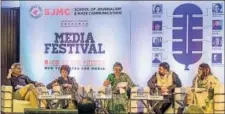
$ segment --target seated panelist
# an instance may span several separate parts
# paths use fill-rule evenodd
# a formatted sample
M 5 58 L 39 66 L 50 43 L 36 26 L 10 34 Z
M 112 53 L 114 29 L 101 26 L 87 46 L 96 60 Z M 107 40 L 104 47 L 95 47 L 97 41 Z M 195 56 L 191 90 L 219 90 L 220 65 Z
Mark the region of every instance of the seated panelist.
M 78 91 L 78 84 L 74 78 L 69 76 L 70 71 L 70 67 L 67 65 L 62 65 L 60 69 L 61 76 L 54 80 L 50 83 L 47 86 L 48 89 L 53 89 L 53 91 L 56 89 L 60 90 L 60 93 L 58 94 L 66 95 L 71 94 L 72 96 L 73 102 L 71 103 L 67 103 L 70 101 L 64 100 L 64 101 L 62 105 L 64 105 L 61 107 L 66 108 L 70 108 L 70 107 L 71 105 L 72 107 L 71 108 L 74 108 L 73 106 L 75 106 L 77 105 L 77 101 L 78 103 L 80 99 L 77 89 Z M 60 85 L 60 89 L 59 87 Z
M 9 70 L 9 72 L 7 78 L 8 79 L 10 84 L 13 88 L 13 96 L 15 99 L 22 100 L 26 100 L 30 102 L 32 107 L 34 108 L 38 108 L 39 103 L 38 100 L 38 91 L 36 87 L 43 86 L 45 86 L 41 83 L 39 83 L 35 81 L 33 81 L 27 76 L 23 74 L 22 73 L 22 67 L 20 63 L 14 63 Z M 47 104 L 45 100 L 42 100 L 42 103 L 44 104 L 45 108 Z
M 147 84 L 149 86 L 150 90 L 150 94 L 153 95 L 164 95 L 164 96 L 169 98 L 170 99 L 170 103 L 162 101 L 157 104 L 154 109 L 153 109 L 155 113 L 159 114 L 163 114 L 169 107 L 171 104 L 173 100 L 173 97 L 172 99 L 171 95 L 176 87 L 181 87 L 182 85 L 181 81 L 176 73 L 170 70 L 170 67 L 168 63 L 166 62 L 162 62 L 164 63 L 160 63 L 159 66 L 158 72 L 155 73 L 149 80 Z M 154 102 L 152 102 L 151 105 L 154 105 Z M 170 96 L 167 96 L 168 95 Z
M 189 90 L 185 98 L 185 103 L 187 107 L 185 109 L 186 112 L 195 113 L 199 113 L 197 112 L 193 112 L 194 110 L 192 109 L 195 109 L 201 111 L 201 113 L 212 113 L 213 98 L 214 88 L 216 88 L 220 86 L 220 83 L 218 79 L 212 73 L 209 65 L 205 63 L 203 63 L 199 65 L 198 70 L 198 74 L 194 77 L 192 87 L 194 89 Z
M 104 82 L 103 85 L 106 86 L 111 85 L 112 90 L 114 94 L 117 94 L 117 99 L 115 99 L 109 103 L 109 112 L 114 113 L 127 113 L 128 109 L 128 98 L 127 94 L 128 90 L 134 86 L 136 86 L 135 85 L 131 79 L 126 73 L 122 72 L 123 68 L 122 64 L 118 62 L 117 62 L 113 65 L 113 69 L 114 73 L 109 74 L 107 78 Z M 127 86 L 124 86 L 124 88 L 120 88 L 117 87 L 120 82 L 127 82 Z M 121 90 L 122 89 L 126 90 L 125 91 L 125 92 L 120 94 Z M 111 105 L 113 106 L 110 106 Z

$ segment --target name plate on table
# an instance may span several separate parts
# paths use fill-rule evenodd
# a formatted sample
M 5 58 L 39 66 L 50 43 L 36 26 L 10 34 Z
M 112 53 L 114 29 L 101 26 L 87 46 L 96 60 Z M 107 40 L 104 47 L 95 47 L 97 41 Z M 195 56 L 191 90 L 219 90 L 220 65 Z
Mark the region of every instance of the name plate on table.
M 55 95 L 40 95 L 39 94 L 38 99 L 55 99 Z
M 146 95 L 133 95 L 132 94 L 131 99 L 142 100 L 147 100 L 148 98 L 148 96 Z
M 165 98 L 162 96 L 152 96 L 152 95 L 148 97 L 148 100 L 163 100 Z
M 40 95 L 39 94 L 38 99 L 49 99 L 47 100 L 52 99 L 70 99 L 73 97 L 70 95 Z
M 103 95 L 105 94 L 102 95 L 98 94 L 94 96 L 96 97 L 94 98 L 99 99 L 112 99 L 112 95 Z
M 58 99 L 71 99 L 73 97 L 70 95 L 56 95 L 55 98 Z

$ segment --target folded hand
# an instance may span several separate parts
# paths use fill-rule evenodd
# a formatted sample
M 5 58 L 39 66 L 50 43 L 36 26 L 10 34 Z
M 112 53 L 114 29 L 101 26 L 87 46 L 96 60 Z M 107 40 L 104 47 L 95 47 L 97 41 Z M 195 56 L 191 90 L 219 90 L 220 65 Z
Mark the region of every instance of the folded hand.
M 72 85 L 70 84 L 63 84 L 63 87 L 67 87 L 72 88 Z
M 35 86 L 38 87 L 43 87 L 45 85 L 41 83 L 36 82 L 38 83 L 35 83 Z
M 168 91 L 169 91 L 167 87 L 163 86 L 162 88 L 161 86 L 161 93 L 164 95 L 168 93 Z
M 17 85 L 15 88 L 15 89 L 19 89 L 25 86 L 20 85 Z

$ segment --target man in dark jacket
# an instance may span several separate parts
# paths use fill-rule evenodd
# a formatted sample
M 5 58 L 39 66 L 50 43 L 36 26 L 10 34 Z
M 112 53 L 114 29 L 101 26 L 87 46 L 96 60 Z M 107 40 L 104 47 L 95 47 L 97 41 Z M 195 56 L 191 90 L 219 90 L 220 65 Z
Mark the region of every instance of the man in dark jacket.
M 38 99 L 37 101 L 38 96 L 38 92 L 35 86 L 42 86 L 44 85 L 35 81 L 33 81 L 27 76 L 23 74 L 22 73 L 22 68 L 20 63 L 15 63 L 13 64 L 12 65 L 10 70 L 9 68 L 9 72 L 7 78 L 8 79 L 10 84 L 13 88 L 14 95 L 13 96 L 15 99 L 24 100 L 30 101 L 31 105 L 33 108 L 37 108 L 38 106 Z M 46 101 L 43 100 L 42 103 L 44 103 L 45 107 L 47 105 Z
M 163 97 L 169 99 L 169 102 L 164 101 L 160 101 L 154 108 L 155 113 L 160 114 L 162 114 L 168 109 L 172 102 L 173 101 L 172 94 L 173 93 L 175 88 L 177 87 L 181 87 L 182 85 L 182 84 L 178 76 L 175 72 L 171 71 L 170 72 L 170 67 L 168 63 L 164 62 L 159 64 L 159 68 L 158 72 L 155 73 L 148 82 L 147 85 L 149 86 L 150 90 L 150 94 L 153 95 L 157 95 L 155 94 L 161 95 L 165 96 Z M 150 103 L 153 105 L 156 103 L 154 102 Z

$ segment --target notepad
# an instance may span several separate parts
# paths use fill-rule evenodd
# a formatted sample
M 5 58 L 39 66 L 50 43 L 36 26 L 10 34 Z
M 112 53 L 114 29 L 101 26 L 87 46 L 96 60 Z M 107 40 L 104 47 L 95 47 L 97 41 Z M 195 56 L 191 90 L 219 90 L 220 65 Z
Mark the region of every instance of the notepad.
M 117 88 L 123 88 L 128 86 L 128 82 L 121 82 L 117 84 Z

